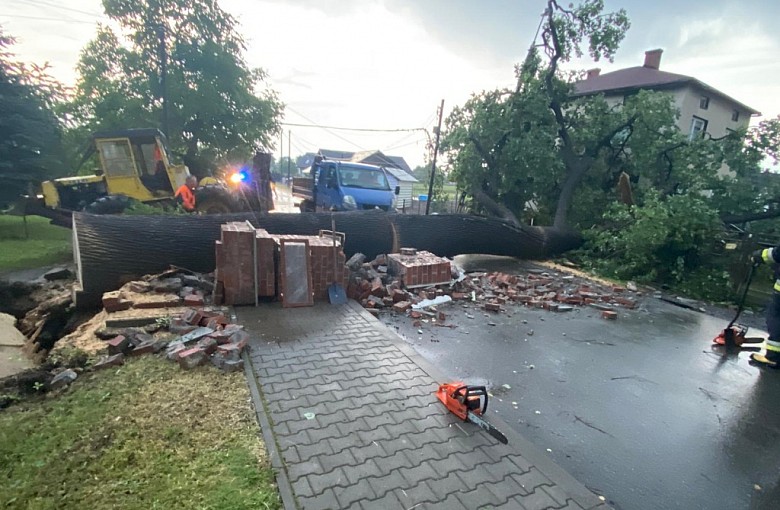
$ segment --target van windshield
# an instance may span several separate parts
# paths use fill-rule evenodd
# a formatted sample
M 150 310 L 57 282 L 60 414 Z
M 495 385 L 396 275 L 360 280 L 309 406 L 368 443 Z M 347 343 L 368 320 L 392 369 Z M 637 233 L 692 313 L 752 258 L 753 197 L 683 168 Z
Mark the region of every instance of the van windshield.
M 339 170 L 339 174 L 342 186 L 349 187 L 377 190 L 389 190 L 390 188 L 385 173 L 379 168 L 369 168 L 342 166 Z

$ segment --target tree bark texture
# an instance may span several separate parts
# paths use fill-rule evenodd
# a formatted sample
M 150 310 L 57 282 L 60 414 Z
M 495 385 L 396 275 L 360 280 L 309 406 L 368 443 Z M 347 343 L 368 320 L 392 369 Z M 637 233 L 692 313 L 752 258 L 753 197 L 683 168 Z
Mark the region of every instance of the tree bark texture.
M 195 216 L 183 215 L 162 216 L 114 215 L 94 215 L 74 212 L 74 255 L 78 268 L 78 280 L 81 288 L 77 299 L 79 306 L 96 305 L 103 292 L 116 289 L 128 281 L 164 270 L 173 265 L 200 272 L 212 272 L 216 266 L 214 242 L 220 238 L 220 225 L 232 221 L 246 221 L 273 234 L 316 235 L 319 230 L 329 230 L 331 226 L 331 213 L 261 214 L 246 213 Z M 476 253 L 511 256 L 529 259 L 548 257 L 579 246 L 582 238 L 577 233 L 556 228 L 515 225 L 503 220 L 465 215 L 437 215 L 425 216 L 392 214 L 376 211 L 334 213 L 337 231 L 346 233 L 345 250 L 347 258 L 360 251 L 370 259 L 377 255 L 397 251 L 401 246 L 427 250 L 437 255 L 451 257 L 459 254 Z

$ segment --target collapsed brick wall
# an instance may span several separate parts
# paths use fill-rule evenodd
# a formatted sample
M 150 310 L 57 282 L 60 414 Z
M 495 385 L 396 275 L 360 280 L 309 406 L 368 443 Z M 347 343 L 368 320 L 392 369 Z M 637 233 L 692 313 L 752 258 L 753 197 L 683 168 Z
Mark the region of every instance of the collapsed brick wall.
M 449 283 L 451 279 L 451 271 L 450 262 L 427 251 L 417 251 L 411 250 L 408 254 L 402 253 L 388 254 L 388 265 L 391 273 L 399 277 L 404 286 L 408 288 L 420 286 L 426 286 Z
M 215 250 L 217 266 L 217 281 L 222 293 L 224 304 L 233 305 L 255 304 L 255 283 L 253 241 L 257 251 L 257 277 L 259 297 L 277 297 L 281 284 L 281 274 L 278 270 L 279 252 L 281 240 L 307 240 L 310 247 L 310 268 L 312 275 L 312 289 L 315 300 L 328 300 L 328 288 L 334 281 L 346 286 L 348 277 L 345 267 L 345 256 L 340 242 L 336 240 L 336 266 L 334 274 L 334 257 L 333 240 L 331 236 L 291 235 L 272 235 L 263 229 L 255 229 L 244 222 L 232 222 L 221 225 L 221 239 L 215 243 Z

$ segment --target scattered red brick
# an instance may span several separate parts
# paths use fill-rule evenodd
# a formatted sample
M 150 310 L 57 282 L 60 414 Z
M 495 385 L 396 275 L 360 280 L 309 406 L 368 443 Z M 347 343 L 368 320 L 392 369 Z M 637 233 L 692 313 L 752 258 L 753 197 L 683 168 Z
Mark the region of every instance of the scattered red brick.
M 184 304 L 187 306 L 204 306 L 204 298 L 202 295 L 194 294 L 189 294 L 184 296 Z
M 500 304 L 496 303 L 484 303 L 483 308 L 487 311 L 496 312 L 500 312 L 501 308 Z
M 400 301 L 402 302 L 395 303 L 393 306 L 393 311 L 397 312 L 398 313 L 404 313 L 411 308 L 412 304 L 408 301 Z
M 618 316 L 617 312 L 613 311 L 606 310 L 602 311 L 601 316 L 603 319 L 612 320 L 616 320 Z
M 203 363 L 207 358 L 206 352 L 202 349 L 198 347 L 187 349 L 179 352 L 177 356 L 178 362 L 182 369 L 191 369 Z
M 115 355 L 121 353 L 123 353 L 130 348 L 130 342 L 128 338 L 123 335 L 119 335 L 107 341 L 106 342 L 107 346 L 109 355 Z

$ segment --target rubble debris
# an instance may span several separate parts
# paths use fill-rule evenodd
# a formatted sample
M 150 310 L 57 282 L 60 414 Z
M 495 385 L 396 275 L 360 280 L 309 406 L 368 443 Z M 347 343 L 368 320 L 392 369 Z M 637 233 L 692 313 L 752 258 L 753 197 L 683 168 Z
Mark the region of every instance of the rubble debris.
M 68 268 L 62 267 L 56 267 L 44 273 L 43 278 L 47 281 L 68 280 L 73 278 L 73 274 Z
M 177 360 L 181 368 L 187 370 L 194 368 L 206 361 L 207 355 L 205 351 L 198 347 L 194 347 L 179 352 L 177 355 Z
M 631 281 L 624 287 L 545 269 L 530 268 L 523 274 L 477 271 L 466 273 L 446 259 L 441 259 L 428 252 L 411 250 L 379 257 L 369 263 L 357 263 L 364 258 L 358 257 L 350 266 L 348 293 L 350 297 L 357 300 L 376 317 L 388 309 L 396 314 L 406 314 L 413 322 L 414 327 L 429 322 L 441 327 L 446 318 L 436 307 L 452 301 L 463 303 L 462 307 L 469 308 L 468 301 L 474 302 L 474 307 L 494 314 L 511 313 L 510 305 L 520 305 L 559 313 L 572 312 L 586 305 L 607 314 L 602 317 L 617 318 L 616 308 L 637 309 L 642 294 Z M 386 261 L 389 265 L 389 274 L 377 270 Z M 414 278 L 411 271 L 412 267 L 426 268 Z M 434 280 L 426 285 L 415 285 L 421 278 Z M 466 318 L 474 319 L 474 314 L 464 312 Z M 439 264 L 447 270 L 441 273 Z M 446 280 L 440 280 L 442 274 L 446 274 Z M 527 336 L 533 335 L 532 329 Z
M 62 388 L 69 385 L 78 378 L 78 374 L 74 370 L 70 369 L 66 369 L 58 374 L 54 376 L 54 377 L 49 384 L 50 389 L 54 390 Z
M 122 353 L 130 349 L 130 342 L 128 338 L 123 335 L 119 335 L 105 342 L 106 343 L 109 355 L 113 355 L 117 354 Z
M 390 274 L 398 276 L 404 287 L 411 288 L 422 286 L 427 287 L 451 282 L 451 269 L 449 260 L 437 256 L 427 251 L 418 251 L 411 249 L 407 249 L 406 253 L 388 254 L 388 264 Z
M 92 367 L 94 370 L 98 370 L 111 367 L 124 365 L 125 357 L 123 353 L 119 353 L 111 356 L 104 356 L 99 359 Z
M 365 263 L 366 257 L 363 253 L 356 253 L 346 262 L 346 266 L 352 271 L 355 272 L 359 270 L 363 265 Z

